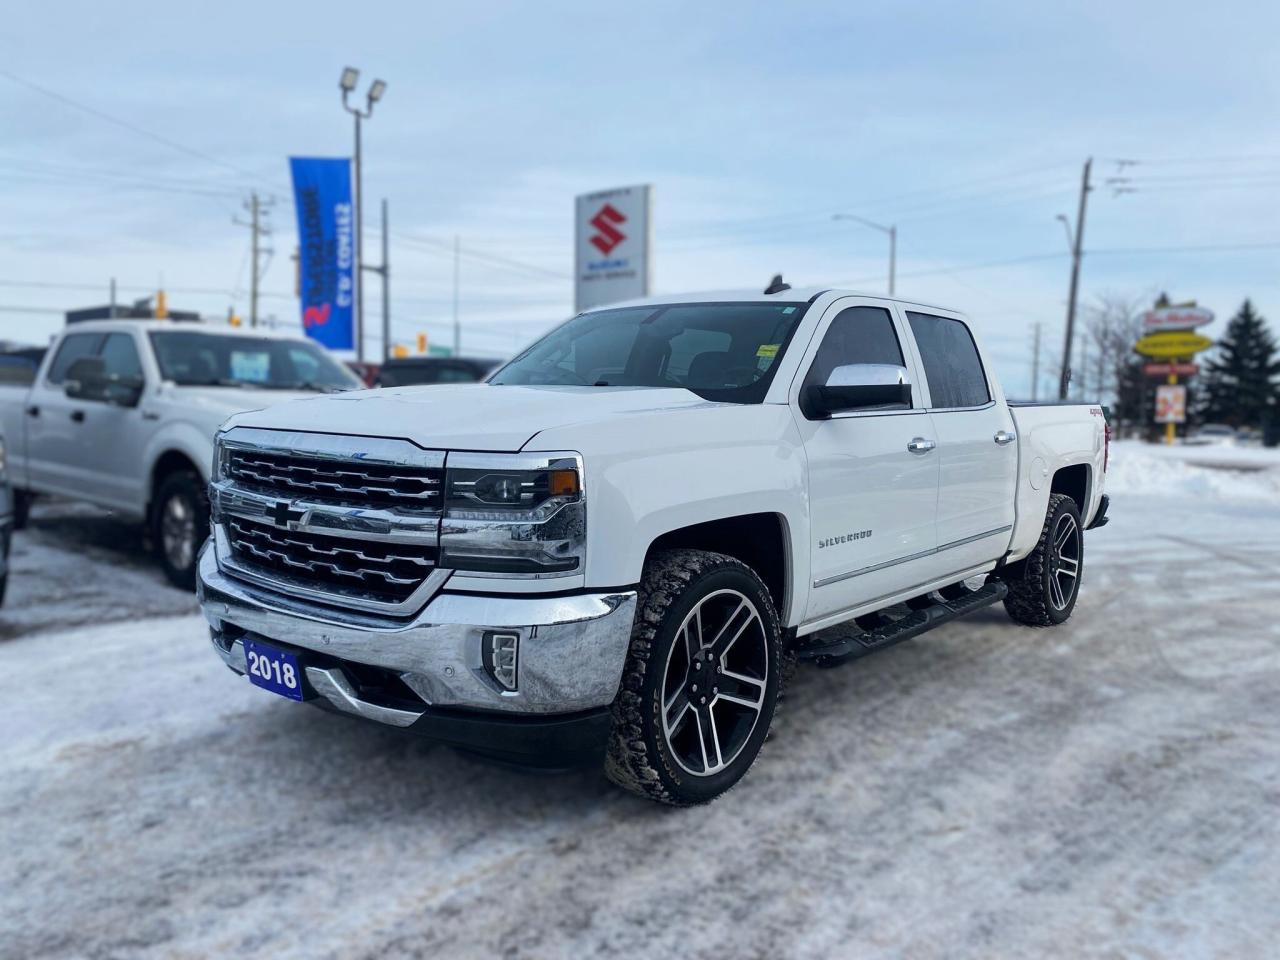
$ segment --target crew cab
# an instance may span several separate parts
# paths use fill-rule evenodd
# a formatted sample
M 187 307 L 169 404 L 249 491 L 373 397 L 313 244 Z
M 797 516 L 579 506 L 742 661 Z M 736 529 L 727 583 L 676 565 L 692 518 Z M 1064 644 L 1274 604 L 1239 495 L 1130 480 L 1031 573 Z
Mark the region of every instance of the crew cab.
M 768 732 L 786 661 L 795 657 L 825 665 L 843 663 L 1000 600 L 1016 623 L 1049 627 L 1068 619 L 1080 593 L 1084 529 L 1106 521 L 1107 428 L 1099 405 L 1009 405 L 966 317 L 950 309 L 838 290 L 794 290 L 777 281 L 766 291 L 652 298 L 578 314 L 480 383 L 348 393 L 237 415 L 219 432 L 211 494 L 214 534 L 200 557 L 198 589 L 215 651 L 233 671 L 276 693 L 509 760 L 560 765 L 581 755 L 602 760 L 608 777 L 634 792 L 671 804 L 704 803 L 731 787 L 752 764 Z
M 30 383 L 0 382 L 0 424 L 7 439 L 8 471 L 15 491 L 17 521 L 24 522 L 32 496 L 49 494 L 87 501 L 147 523 L 162 566 L 172 582 L 189 590 L 194 586 L 195 556 L 208 534 L 207 486 L 215 432 L 228 415 L 291 399 L 360 386 L 358 379 L 308 339 L 167 321 L 107 320 L 69 324 L 45 353 Z

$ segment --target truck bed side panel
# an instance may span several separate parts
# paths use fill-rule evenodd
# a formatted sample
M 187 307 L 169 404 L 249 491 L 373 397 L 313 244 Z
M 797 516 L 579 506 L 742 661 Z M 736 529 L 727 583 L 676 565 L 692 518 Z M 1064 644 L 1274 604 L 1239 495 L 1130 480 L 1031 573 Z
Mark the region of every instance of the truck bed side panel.
M 1083 514 L 1086 527 L 1097 510 L 1103 490 L 1103 470 L 1105 421 L 1100 406 L 1084 404 L 1011 404 L 1010 408 L 1017 428 L 1019 455 L 1015 526 L 1009 560 L 1021 559 L 1034 548 L 1041 531 L 1054 475 L 1064 467 L 1082 464 L 1088 466 L 1089 480 Z

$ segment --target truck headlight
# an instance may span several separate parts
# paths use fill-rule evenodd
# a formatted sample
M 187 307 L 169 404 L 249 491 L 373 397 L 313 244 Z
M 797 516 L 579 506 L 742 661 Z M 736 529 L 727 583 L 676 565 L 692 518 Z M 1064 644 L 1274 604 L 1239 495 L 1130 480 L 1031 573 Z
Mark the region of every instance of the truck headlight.
M 446 461 L 444 512 L 441 528 L 440 565 L 470 574 L 530 577 L 553 577 L 570 575 L 582 571 L 585 557 L 585 510 L 581 458 L 573 453 L 496 455 L 492 454 L 450 453 Z

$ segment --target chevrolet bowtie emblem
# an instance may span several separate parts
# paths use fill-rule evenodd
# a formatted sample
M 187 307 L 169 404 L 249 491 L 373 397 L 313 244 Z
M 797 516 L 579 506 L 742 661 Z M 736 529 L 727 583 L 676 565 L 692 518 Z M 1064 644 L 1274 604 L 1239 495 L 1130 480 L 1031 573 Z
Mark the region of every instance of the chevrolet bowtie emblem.
M 294 509 L 288 501 L 278 501 L 266 510 L 266 514 L 276 526 L 287 527 L 290 522 L 302 520 L 306 514 L 306 510 Z

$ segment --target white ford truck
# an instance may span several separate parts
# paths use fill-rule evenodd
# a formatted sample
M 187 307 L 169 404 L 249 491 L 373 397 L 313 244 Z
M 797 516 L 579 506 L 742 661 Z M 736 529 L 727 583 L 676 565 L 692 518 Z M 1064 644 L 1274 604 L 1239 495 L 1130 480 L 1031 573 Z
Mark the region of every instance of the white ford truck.
M 173 583 L 190 590 L 194 583 L 196 553 L 208 534 L 206 488 L 215 432 L 230 414 L 321 392 L 359 388 L 359 381 L 317 345 L 302 338 L 185 323 L 119 319 L 71 324 L 58 336 L 31 377 L 0 382 L 0 426 L 7 441 L 8 472 L 15 492 L 17 521 L 22 525 L 32 496 L 50 494 L 86 501 L 147 522 L 162 566 Z
M 505 759 L 558 765 L 575 756 L 596 756 L 615 783 L 673 805 L 709 801 L 743 777 L 768 734 L 785 662 L 793 656 L 831 666 L 886 646 L 999 600 L 1016 622 L 1047 627 L 1067 620 L 1077 600 L 1083 567 L 1083 530 L 1104 523 L 1108 431 L 1098 405 L 1008 405 L 963 315 L 936 307 L 835 290 L 796 291 L 777 281 L 764 292 L 656 298 L 576 315 L 479 384 L 358 392 L 297 402 L 231 418 L 218 436 L 212 485 L 213 536 L 200 555 L 198 589 L 215 650 L 233 670 L 270 691 Z

